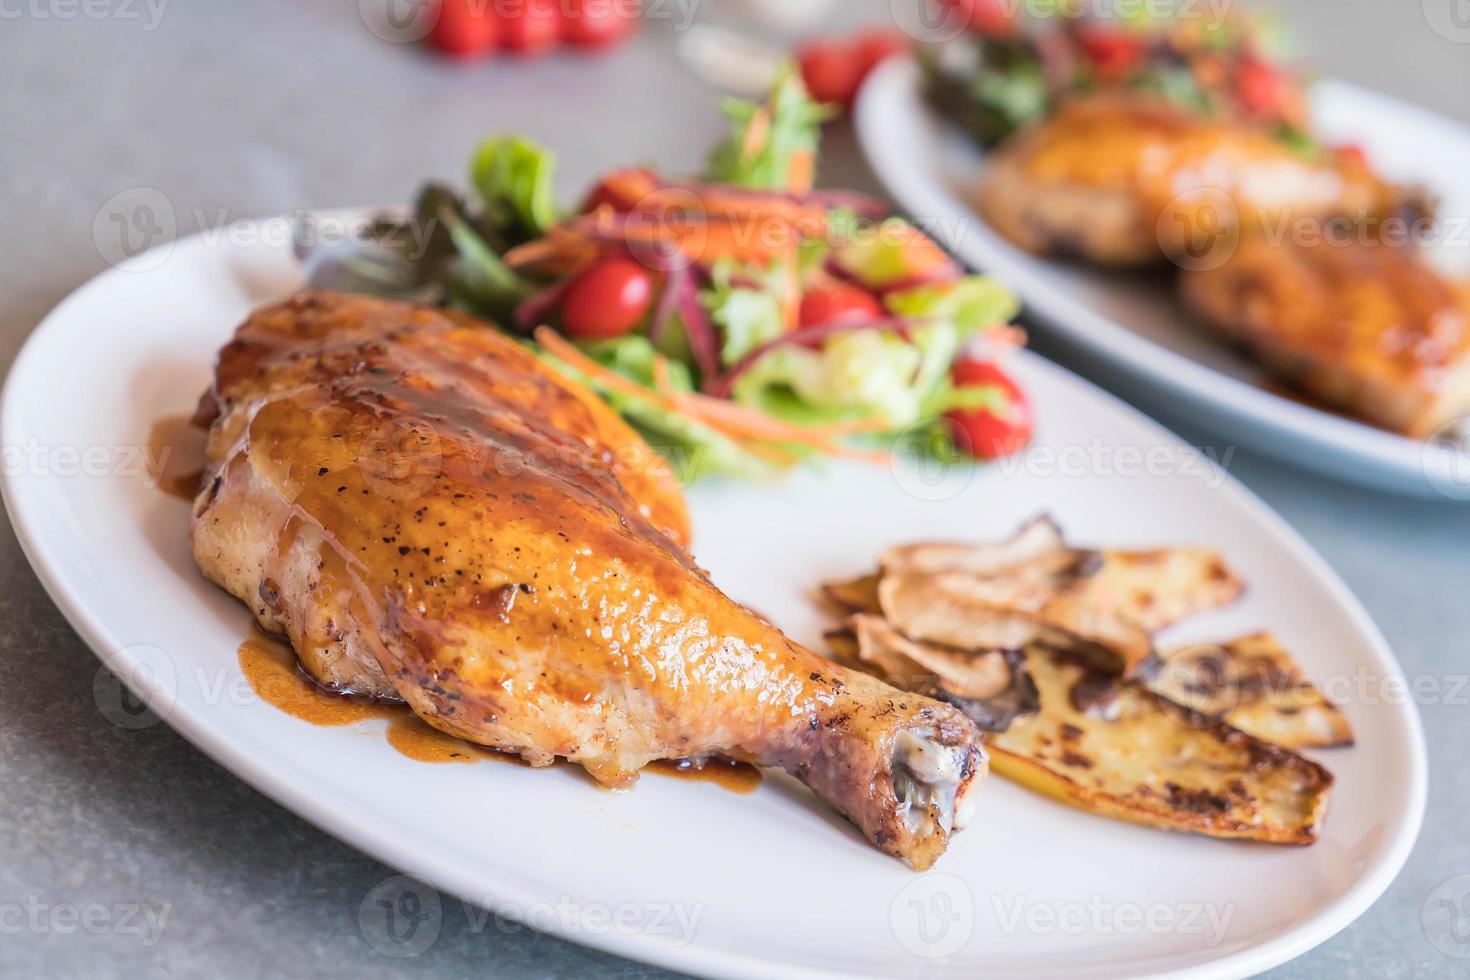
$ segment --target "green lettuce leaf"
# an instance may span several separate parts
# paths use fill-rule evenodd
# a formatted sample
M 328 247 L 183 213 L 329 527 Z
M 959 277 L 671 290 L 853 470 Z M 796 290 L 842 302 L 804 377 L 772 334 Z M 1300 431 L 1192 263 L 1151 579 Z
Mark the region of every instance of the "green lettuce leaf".
M 988 327 L 1009 322 L 1019 311 L 1019 303 L 1013 294 L 997 280 L 982 276 L 969 276 L 954 281 L 923 285 L 888 295 L 885 302 L 891 312 L 901 317 L 949 320 L 955 324 L 964 339 Z
M 950 368 L 967 342 L 983 330 L 1009 321 L 1017 311 L 1017 301 L 999 282 L 983 277 L 968 277 L 959 280 L 916 287 L 890 295 L 885 301 L 893 314 L 914 320 L 906 337 L 894 330 L 863 330 L 835 334 L 818 350 L 797 346 L 782 346 L 765 355 L 733 384 L 732 398 L 799 424 L 825 424 L 857 418 L 880 419 L 889 430 L 903 429 L 955 407 L 978 407 L 995 393 L 983 395 L 972 389 L 957 393 L 949 383 Z
M 778 74 L 766 102 L 762 104 L 741 100 L 727 100 L 723 108 L 732 125 L 732 133 L 713 150 L 708 160 L 705 177 L 710 182 L 775 190 L 790 190 L 794 159 L 800 154 L 815 156 L 819 147 L 822 123 L 836 115 L 835 108 L 813 101 L 793 65 L 787 63 Z M 751 153 L 751 128 L 758 115 L 768 116 L 768 132 Z
M 516 305 L 534 293 L 536 287 L 512 271 L 466 220 L 450 212 L 444 212 L 442 216 L 448 227 L 457 254 L 450 273 L 449 294 L 454 304 L 490 319 L 507 322 Z
M 712 270 L 712 287 L 701 293 L 701 301 L 709 312 L 711 320 L 720 327 L 722 336 L 721 362 L 728 367 L 759 346 L 780 336 L 785 328 L 782 304 L 781 285 L 786 279 L 786 270 L 780 263 L 765 271 L 737 267 L 736 263 L 722 259 Z
M 513 243 L 538 237 L 558 221 L 558 214 L 553 191 L 555 157 L 549 150 L 524 137 L 500 136 L 487 139 L 478 148 L 471 162 L 471 179 L 484 207 L 486 218 L 489 224 Z
M 909 425 L 919 417 L 923 399 L 914 382 L 926 359 L 922 346 L 908 343 L 892 331 L 865 330 L 833 335 L 819 351 L 796 345 L 779 347 L 764 356 L 736 381 L 731 394 L 736 401 L 755 406 L 785 420 L 806 424 L 820 424 L 855 418 L 880 418 L 888 428 L 897 429 Z

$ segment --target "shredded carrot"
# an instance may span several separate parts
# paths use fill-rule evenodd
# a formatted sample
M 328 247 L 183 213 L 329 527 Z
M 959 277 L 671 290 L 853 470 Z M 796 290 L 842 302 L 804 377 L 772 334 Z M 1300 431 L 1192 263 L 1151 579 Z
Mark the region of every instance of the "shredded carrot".
M 767 107 L 763 106 L 758 108 L 753 112 L 743 136 L 741 152 L 744 159 L 749 160 L 757 156 L 764 148 L 769 138 L 771 123 L 771 113 Z
M 887 459 L 887 453 L 875 454 L 835 444 L 833 440 L 849 435 L 870 434 L 887 431 L 889 427 L 883 420 L 871 419 L 835 423 L 823 426 L 803 426 L 785 422 L 757 409 L 741 405 L 728 400 L 678 390 L 671 385 L 666 358 L 657 357 L 654 364 L 655 384 L 659 393 L 686 413 L 710 427 L 734 436 L 808 446 L 836 455 L 880 458 Z
M 559 266 L 563 271 L 586 264 L 597 257 L 600 251 L 597 245 L 580 234 L 569 229 L 557 226 L 547 230 L 547 234 L 541 238 L 517 246 L 504 253 L 503 260 L 510 269 L 519 270 L 529 267 Z
M 548 238 L 541 238 L 517 246 L 504 253 L 502 259 L 509 268 L 518 269 L 544 261 L 559 254 L 559 245 Z
M 1004 346 L 1021 348 L 1025 346 L 1028 340 L 1027 332 L 1022 328 L 1011 324 L 999 324 L 986 331 L 983 335 L 984 339 Z
M 789 179 L 790 191 L 801 195 L 810 192 L 814 183 L 815 171 L 815 161 L 814 154 L 807 150 L 797 150 L 792 155 Z
M 741 442 L 742 448 L 769 461 L 785 464 L 799 462 L 799 456 L 784 449 L 753 442 L 742 441 L 738 435 L 717 424 L 713 421 L 693 413 L 689 413 L 695 421 L 727 436 Z M 653 371 L 655 387 L 658 393 L 665 398 L 677 404 L 681 393 L 674 386 L 670 375 L 668 358 L 656 354 L 653 364 Z
M 741 449 L 767 461 L 783 466 L 787 466 L 800 462 L 801 456 L 777 446 L 756 442 L 740 441 Z M 728 433 L 721 433 L 728 436 Z
M 548 327 L 540 326 L 534 332 L 534 337 L 547 351 L 611 390 L 649 401 L 668 411 L 678 411 L 677 406 L 667 399 L 600 364 L 583 353 Z
M 669 364 L 668 359 L 660 355 L 655 355 L 653 366 L 653 372 L 655 387 L 659 394 L 671 400 L 677 393 L 677 389 L 673 386 L 669 372 Z
M 672 399 L 686 406 L 692 413 L 721 419 L 731 425 L 746 428 L 753 432 L 770 433 L 771 437 L 785 441 L 805 442 L 813 439 L 822 440 L 857 434 L 885 431 L 889 427 L 880 420 L 857 420 L 821 426 L 802 426 L 777 419 L 759 410 L 723 399 L 688 393 L 675 393 Z
M 609 389 L 651 402 L 665 410 L 681 414 L 742 444 L 745 449 L 763 457 L 781 462 L 794 462 L 797 458 L 779 444 L 803 446 L 831 455 L 880 462 L 888 461 L 889 453 L 845 446 L 835 441 L 842 436 L 882 431 L 887 427 L 878 420 L 866 420 L 822 426 L 802 426 L 784 422 L 758 410 L 721 399 L 680 391 L 672 385 L 667 358 L 656 356 L 653 365 L 655 389 L 650 390 L 597 363 L 549 328 L 541 326 L 534 333 L 535 339 L 550 353 Z

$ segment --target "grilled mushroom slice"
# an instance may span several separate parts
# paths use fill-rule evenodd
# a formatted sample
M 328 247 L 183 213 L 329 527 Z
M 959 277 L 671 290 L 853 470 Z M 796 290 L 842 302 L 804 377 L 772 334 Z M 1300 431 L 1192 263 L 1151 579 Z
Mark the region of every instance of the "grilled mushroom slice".
M 830 581 L 822 584 L 822 594 L 827 601 L 845 614 L 863 612 L 881 615 L 881 608 L 878 597 L 878 586 L 881 575 L 876 573 L 849 580 Z
M 1097 612 L 1086 605 L 1023 581 L 1012 584 L 951 573 L 932 575 L 885 575 L 878 587 L 882 612 L 900 630 L 912 638 L 964 649 L 1020 649 L 1037 640 L 1081 654 L 1102 669 L 1128 677 L 1144 673 L 1155 663 L 1150 635 L 1139 626 Z
M 957 543 L 924 543 L 894 547 L 885 552 L 880 563 L 884 574 L 917 574 L 947 572 L 962 572 L 984 576 L 994 576 L 1013 568 L 1049 556 L 1053 557 L 1071 552 L 1057 523 L 1050 516 L 1043 515 L 1031 520 L 1009 539 L 989 544 Z
M 963 711 L 985 731 L 1002 732 L 1018 718 L 1035 714 L 1039 709 L 1036 687 L 1024 668 L 1020 653 L 1013 650 L 965 650 L 912 640 L 880 617 L 860 613 L 849 620 L 847 629 L 828 634 L 828 641 L 841 660 L 868 671 L 895 686 L 947 702 Z

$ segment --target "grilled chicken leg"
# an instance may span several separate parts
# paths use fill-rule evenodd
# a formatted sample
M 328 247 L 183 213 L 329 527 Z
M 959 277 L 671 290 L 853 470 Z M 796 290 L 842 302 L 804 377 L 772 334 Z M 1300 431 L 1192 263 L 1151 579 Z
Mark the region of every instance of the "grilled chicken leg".
M 542 765 L 569 758 L 606 785 L 628 785 L 651 760 L 724 755 L 784 768 L 856 823 L 877 846 L 921 869 L 932 864 L 964 821 L 967 795 L 986 770 L 976 729 L 958 710 L 848 671 L 799 646 L 713 586 L 683 548 L 688 526 L 676 484 L 656 456 L 608 408 L 510 340 L 460 314 L 360 297 L 312 292 L 252 315 L 220 354 L 214 386 L 201 403 L 200 422 L 210 422 L 209 466 L 191 524 L 194 555 L 204 574 L 249 605 L 263 628 L 288 636 L 306 670 L 327 687 L 402 700 L 434 727 Z

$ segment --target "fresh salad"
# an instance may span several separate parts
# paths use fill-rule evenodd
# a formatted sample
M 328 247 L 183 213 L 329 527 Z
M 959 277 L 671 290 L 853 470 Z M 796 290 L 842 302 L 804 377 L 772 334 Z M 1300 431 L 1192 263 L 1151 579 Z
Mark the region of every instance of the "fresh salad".
M 933 102 L 986 146 L 996 144 L 1017 130 L 1046 116 L 1059 101 L 1080 93 L 1109 88 L 1149 91 L 1200 115 L 1250 120 L 1271 130 L 1286 141 L 1310 149 L 1305 77 L 1284 60 L 1283 30 L 1276 19 L 1262 12 L 1185 0 L 1143 4 L 1103 4 L 1080 0 L 943 0 L 951 15 L 967 28 L 959 38 L 920 50 Z
M 1018 309 L 1012 294 L 990 278 L 967 276 L 933 240 L 875 200 L 854 194 L 813 189 L 821 125 L 832 110 L 812 100 L 794 69 L 786 69 L 763 103 L 729 102 L 732 133 L 712 151 L 700 179 L 671 179 L 643 166 L 608 171 L 575 209 L 560 208 L 552 193 L 553 157 L 546 149 L 522 137 L 494 137 L 481 144 L 471 163 L 468 195 L 434 184 L 422 189 L 413 219 L 377 227 L 373 246 L 353 253 L 354 288 L 443 303 L 475 313 L 534 346 L 542 356 L 596 391 L 664 453 L 676 454 L 687 479 L 711 472 L 757 477 L 816 455 L 884 458 L 898 442 L 942 455 L 966 453 L 986 459 L 1015 452 L 1029 440 L 1032 419 L 1026 397 L 996 360 L 1023 338 L 1009 322 Z

